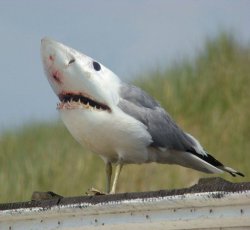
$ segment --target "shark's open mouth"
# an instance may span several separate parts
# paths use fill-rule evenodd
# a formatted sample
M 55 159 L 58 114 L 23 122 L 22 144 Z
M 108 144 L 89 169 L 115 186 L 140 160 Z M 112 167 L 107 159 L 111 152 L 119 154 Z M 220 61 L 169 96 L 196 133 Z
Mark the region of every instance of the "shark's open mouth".
M 62 93 L 58 95 L 61 102 L 57 106 L 58 109 L 92 109 L 102 111 L 106 111 L 111 112 L 111 109 L 106 105 L 102 103 L 98 102 L 91 98 L 87 96 L 80 93 Z

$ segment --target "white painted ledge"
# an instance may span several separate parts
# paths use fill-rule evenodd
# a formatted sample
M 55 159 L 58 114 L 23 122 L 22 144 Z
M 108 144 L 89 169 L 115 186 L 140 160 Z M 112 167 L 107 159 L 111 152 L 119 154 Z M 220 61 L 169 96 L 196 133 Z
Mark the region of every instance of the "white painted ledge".
M 146 229 L 250 229 L 250 183 L 243 183 L 233 184 L 217 178 L 213 180 L 212 179 L 204 180 L 197 185 L 187 189 L 141 193 L 132 193 L 92 197 L 78 197 L 57 199 L 10 204 L 0 204 L 0 229 L 44 229 L 114 229 L 137 229 L 141 228 Z

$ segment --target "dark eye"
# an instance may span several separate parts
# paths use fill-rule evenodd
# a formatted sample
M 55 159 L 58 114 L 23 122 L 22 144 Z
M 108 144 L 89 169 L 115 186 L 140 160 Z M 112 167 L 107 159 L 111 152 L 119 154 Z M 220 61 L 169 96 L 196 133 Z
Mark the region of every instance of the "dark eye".
M 102 70 L 101 69 L 101 67 L 99 63 L 94 61 L 93 62 L 93 66 L 96 71 Z
M 68 65 L 75 62 L 75 59 L 73 58 L 69 61 Z

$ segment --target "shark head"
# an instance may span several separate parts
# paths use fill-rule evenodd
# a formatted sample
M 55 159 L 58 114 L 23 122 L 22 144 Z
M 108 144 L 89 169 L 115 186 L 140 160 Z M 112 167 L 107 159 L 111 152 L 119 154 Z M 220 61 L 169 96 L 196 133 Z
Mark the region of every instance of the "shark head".
M 60 100 L 60 104 L 58 104 L 58 109 L 92 109 L 111 112 L 113 107 L 116 106 L 119 100 L 119 93 L 120 80 L 114 73 L 99 62 L 67 46 L 49 38 L 43 38 L 41 41 L 41 55 L 45 73 L 52 88 Z

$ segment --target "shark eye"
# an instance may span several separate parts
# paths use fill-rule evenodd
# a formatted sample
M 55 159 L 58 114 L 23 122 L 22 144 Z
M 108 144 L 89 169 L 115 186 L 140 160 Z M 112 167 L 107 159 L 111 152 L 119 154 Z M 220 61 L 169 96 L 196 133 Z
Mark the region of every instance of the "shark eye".
M 94 61 L 93 62 L 93 66 L 96 71 L 102 70 L 101 69 L 101 67 L 99 63 Z
M 69 66 L 70 64 L 75 62 L 75 59 L 73 57 L 68 63 Z

